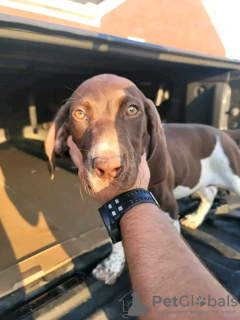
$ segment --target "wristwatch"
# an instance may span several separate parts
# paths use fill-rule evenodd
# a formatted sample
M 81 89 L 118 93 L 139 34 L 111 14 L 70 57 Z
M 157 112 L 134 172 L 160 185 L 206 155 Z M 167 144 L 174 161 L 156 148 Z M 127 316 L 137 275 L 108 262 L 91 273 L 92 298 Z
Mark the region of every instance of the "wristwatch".
M 117 243 L 117 242 L 121 241 L 121 234 L 119 224 L 121 217 L 130 209 L 139 204 L 144 203 L 153 203 L 159 207 L 159 205 L 152 193 L 144 189 L 135 189 L 126 192 L 114 198 L 103 205 L 99 210 L 100 214 L 105 225 L 107 229 L 109 235 L 113 243 Z

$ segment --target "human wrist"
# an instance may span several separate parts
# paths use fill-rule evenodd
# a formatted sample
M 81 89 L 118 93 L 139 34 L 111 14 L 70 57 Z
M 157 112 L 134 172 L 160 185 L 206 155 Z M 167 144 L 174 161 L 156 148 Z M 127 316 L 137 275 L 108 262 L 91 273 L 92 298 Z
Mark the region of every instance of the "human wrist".
M 110 236 L 114 244 L 115 243 L 121 241 L 121 237 L 120 226 L 119 226 L 121 218 L 130 210 L 140 206 L 140 204 L 154 204 L 155 208 L 158 204 L 152 193 L 146 190 L 147 189 L 138 188 L 137 189 L 133 189 L 126 192 L 112 199 L 99 208 L 99 212 Z
M 154 215 L 157 213 L 161 215 L 162 212 L 161 211 L 154 203 L 141 203 L 130 209 L 121 217 L 120 222 L 120 227 L 121 231 L 126 225 L 133 225 L 131 224 L 135 221 L 139 222 L 139 221 L 141 218 L 143 222 L 144 220 L 144 219 L 149 217 L 153 214 Z
M 153 208 L 153 211 L 156 207 L 156 205 L 151 203 L 141 203 L 130 209 L 121 217 L 120 222 L 120 228 L 121 230 L 123 226 L 124 228 L 126 224 L 132 224 L 133 221 L 138 221 L 136 220 L 145 216 L 146 215 L 147 217 Z

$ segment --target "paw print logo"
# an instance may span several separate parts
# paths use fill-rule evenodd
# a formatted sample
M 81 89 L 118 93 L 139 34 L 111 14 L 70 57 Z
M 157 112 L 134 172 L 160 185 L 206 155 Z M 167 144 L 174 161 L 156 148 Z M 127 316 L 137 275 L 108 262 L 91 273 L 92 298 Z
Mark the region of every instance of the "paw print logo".
M 202 297 L 201 296 L 197 297 L 196 305 L 197 304 L 201 306 L 204 306 L 206 303 L 205 299 L 206 301 L 205 297 Z

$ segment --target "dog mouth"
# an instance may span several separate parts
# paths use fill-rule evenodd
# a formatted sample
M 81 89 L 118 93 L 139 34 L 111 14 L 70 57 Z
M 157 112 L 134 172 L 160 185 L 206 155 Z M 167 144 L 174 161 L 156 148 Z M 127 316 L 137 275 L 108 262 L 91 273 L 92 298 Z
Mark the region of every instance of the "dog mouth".
M 80 185 L 85 189 L 86 193 L 90 194 L 97 193 L 106 188 L 110 186 L 114 186 L 118 189 L 120 189 L 124 192 L 132 188 L 135 183 L 137 178 L 138 168 L 139 164 L 133 152 L 132 153 L 129 147 L 128 150 L 121 150 L 120 155 L 112 156 L 110 158 L 109 154 L 103 156 L 105 157 L 98 157 L 92 158 L 91 153 L 84 155 L 83 166 L 78 174 L 80 181 Z

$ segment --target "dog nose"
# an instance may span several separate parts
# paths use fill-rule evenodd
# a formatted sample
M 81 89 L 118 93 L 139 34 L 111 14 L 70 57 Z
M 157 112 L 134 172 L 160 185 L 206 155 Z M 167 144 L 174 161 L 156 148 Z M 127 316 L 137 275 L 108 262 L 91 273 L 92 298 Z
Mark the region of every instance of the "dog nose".
M 121 159 L 117 157 L 118 158 L 107 159 L 101 158 L 97 158 L 93 159 L 93 170 L 98 177 L 101 178 L 116 178 L 120 175 L 122 168 L 121 163 Z

